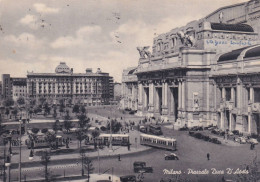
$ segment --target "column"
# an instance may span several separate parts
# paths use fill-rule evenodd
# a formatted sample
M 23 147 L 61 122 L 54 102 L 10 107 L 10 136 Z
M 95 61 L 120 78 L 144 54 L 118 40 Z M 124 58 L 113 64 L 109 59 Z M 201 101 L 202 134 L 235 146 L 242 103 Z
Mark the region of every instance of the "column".
M 167 106 L 168 100 L 168 84 L 166 81 L 164 85 L 165 87 L 165 92 L 164 93 L 165 97 L 164 95 L 165 103 L 166 108 L 168 105 Z
M 222 99 L 225 99 L 225 88 L 223 86 L 222 91 Z
M 182 84 L 182 109 L 185 110 L 185 83 L 183 79 Z
M 182 88 L 181 83 L 179 80 L 178 87 L 178 99 L 179 111 L 182 107 Z
M 253 103 L 254 101 L 254 90 L 252 86 L 250 88 L 250 99 Z
M 252 117 L 250 113 L 248 115 L 248 133 L 251 133 L 251 129 Z
M 152 81 L 149 83 L 149 108 L 150 112 L 153 112 L 154 106 L 154 85 Z
M 221 116 L 220 120 L 221 120 L 220 124 L 220 128 L 223 129 L 224 129 L 224 112 L 221 112 L 220 114 Z
M 233 113 L 229 112 L 229 131 L 233 130 L 232 129 L 232 114 Z
M 231 101 L 235 102 L 233 101 L 235 101 L 234 94 L 234 89 L 235 88 L 231 87 Z

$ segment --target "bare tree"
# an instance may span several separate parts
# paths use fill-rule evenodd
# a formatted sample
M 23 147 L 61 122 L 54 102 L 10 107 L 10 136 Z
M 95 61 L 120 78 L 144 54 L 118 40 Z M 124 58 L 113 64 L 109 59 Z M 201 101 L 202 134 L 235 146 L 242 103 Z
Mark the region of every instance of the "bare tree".
M 87 173 L 87 181 L 89 182 L 90 176 L 90 174 L 92 174 L 94 170 L 93 164 L 89 157 L 87 157 L 83 151 L 81 151 L 80 155 L 81 153 L 82 167 L 82 177 L 84 174 L 83 165 Z
M 48 165 L 50 162 L 51 157 L 50 155 L 50 151 L 44 150 L 46 151 L 42 151 L 41 158 L 41 164 L 44 165 L 44 169 L 45 175 L 44 174 L 45 178 L 45 181 L 47 182 L 51 181 L 51 175 L 48 169 Z

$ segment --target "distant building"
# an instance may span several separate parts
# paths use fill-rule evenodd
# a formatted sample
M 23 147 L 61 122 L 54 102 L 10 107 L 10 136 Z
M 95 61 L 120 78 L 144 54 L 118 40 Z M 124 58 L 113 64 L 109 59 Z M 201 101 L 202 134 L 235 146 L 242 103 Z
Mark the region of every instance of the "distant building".
M 23 78 L 11 77 L 10 74 L 3 74 L 2 77 L 2 90 L 1 88 L 2 95 L 2 99 L 12 99 L 15 101 L 20 97 L 26 97 L 27 95 L 27 91 L 26 78 Z
M 138 102 L 138 91 L 137 76 L 133 73 L 136 71 L 136 67 L 133 67 L 123 70 L 122 81 L 122 92 L 121 107 L 125 109 L 137 110 Z
M 113 88 L 113 78 L 107 73 L 102 72 L 100 68 L 98 68 L 96 73 L 93 73 L 91 68 L 87 68 L 85 73 L 73 73 L 73 69 L 71 69 L 67 66 L 65 62 L 61 62 L 56 68 L 54 73 L 38 73 L 28 72 L 27 77 L 27 91 L 29 99 L 36 99 L 38 102 L 40 98 L 45 98 L 49 103 L 58 104 L 62 100 L 67 104 L 72 104 L 79 103 L 84 104 L 88 106 L 95 106 L 99 105 L 108 104 L 111 98 L 113 98 L 113 93 L 110 88 Z
M 118 82 L 114 83 L 114 100 L 119 101 L 120 101 L 120 100 L 122 96 L 122 84 L 120 83 L 116 83 Z

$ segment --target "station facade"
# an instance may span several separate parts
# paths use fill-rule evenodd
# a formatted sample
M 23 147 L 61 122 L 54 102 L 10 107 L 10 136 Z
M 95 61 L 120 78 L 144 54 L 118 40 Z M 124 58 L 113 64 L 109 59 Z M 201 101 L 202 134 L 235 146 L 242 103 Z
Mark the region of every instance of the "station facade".
M 148 51 L 148 47 L 137 47 L 140 57 L 138 65 L 132 73 L 125 71 L 123 74 L 125 78 L 136 76 L 136 82 L 125 82 L 126 87 L 129 88 L 133 85 L 137 85 L 138 92 L 137 95 L 124 95 L 123 100 L 131 97 L 136 99 L 138 103 L 138 114 L 144 116 L 160 118 L 166 121 L 172 122 L 175 128 L 186 126 L 190 127 L 199 125 L 206 126 L 211 124 L 218 125 L 220 129 L 239 130 L 245 133 L 255 133 L 260 134 L 259 114 L 260 112 L 259 99 L 260 57 L 259 53 L 260 9 L 260 2 L 255 0 L 221 8 L 207 16 L 197 21 L 193 21 L 182 27 L 174 29 L 158 36 L 153 40 L 152 53 Z

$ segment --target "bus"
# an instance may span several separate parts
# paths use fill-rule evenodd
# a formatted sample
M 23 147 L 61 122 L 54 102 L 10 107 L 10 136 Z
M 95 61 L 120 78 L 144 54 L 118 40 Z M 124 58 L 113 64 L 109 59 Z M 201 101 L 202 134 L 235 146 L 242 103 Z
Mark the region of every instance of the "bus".
M 148 126 L 148 132 L 155 135 L 162 135 L 163 134 L 160 126 L 159 125 L 151 124 Z
M 112 134 L 112 146 L 113 145 L 127 146 L 130 145 L 129 135 L 125 134 Z M 96 140 L 96 144 L 101 145 L 109 145 L 110 141 L 110 137 L 111 135 L 109 134 L 100 134 L 98 138 Z M 85 140 L 85 144 L 88 145 L 92 145 L 94 144 L 94 140 L 92 136 L 91 135 L 87 135 L 86 139 Z
M 161 137 L 152 135 L 144 134 L 140 134 L 140 143 L 141 145 L 145 145 L 153 147 L 165 149 L 169 150 L 173 150 L 173 151 L 177 150 L 177 143 L 176 139 L 172 138 L 165 137 Z
M 37 136 L 35 140 L 27 139 L 25 140 L 25 144 L 26 144 L 28 149 L 35 148 L 40 148 L 49 147 L 49 144 L 47 140 L 46 140 L 44 135 L 37 135 Z M 56 141 L 51 144 L 53 145 L 57 145 L 55 146 L 61 147 L 63 144 L 63 140 L 62 136 L 58 135 L 56 137 Z

